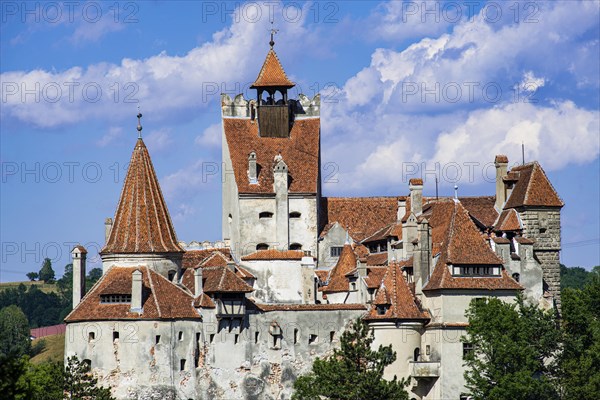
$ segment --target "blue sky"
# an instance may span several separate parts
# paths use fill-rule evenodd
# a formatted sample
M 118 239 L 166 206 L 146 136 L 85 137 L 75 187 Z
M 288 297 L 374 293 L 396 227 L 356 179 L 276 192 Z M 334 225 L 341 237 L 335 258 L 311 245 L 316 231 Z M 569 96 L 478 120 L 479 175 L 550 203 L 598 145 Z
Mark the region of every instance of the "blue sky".
M 44 257 L 50 257 L 59 276 L 69 261 L 69 250 L 75 242 L 89 247 L 91 266 L 100 266 L 97 252 L 103 243 L 104 218 L 113 216 L 136 135 L 138 104 L 143 112 L 143 135 L 149 149 L 180 240 L 220 240 L 220 93 L 253 95 L 248 87 L 256 76 L 267 52 L 271 17 L 277 30 L 275 50 L 296 87 L 291 93 L 322 96 L 322 152 L 325 195 L 400 195 L 408 193 L 408 178 L 424 175 L 426 194 L 435 194 L 434 175 L 440 176 L 440 195 L 451 195 L 455 183 L 461 195 L 493 195 L 493 162 L 494 154 L 507 154 L 512 164 L 520 162 L 523 142 L 526 161 L 539 160 L 566 204 L 562 214 L 563 242 L 562 263 L 589 268 L 600 263 L 600 160 L 599 90 L 600 86 L 600 7 L 597 1 L 521 2 L 373 2 L 369 1 L 275 2 L 27 2 L 3 1 L 0 33 L 1 129 L 1 282 L 21 280 L 28 271 L 37 271 Z

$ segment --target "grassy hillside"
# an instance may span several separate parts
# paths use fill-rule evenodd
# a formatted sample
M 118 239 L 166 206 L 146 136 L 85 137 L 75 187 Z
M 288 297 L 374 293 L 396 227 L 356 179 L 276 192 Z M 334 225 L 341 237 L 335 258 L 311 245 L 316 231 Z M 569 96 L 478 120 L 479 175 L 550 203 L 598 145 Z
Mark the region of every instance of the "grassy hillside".
M 44 340 L 45 342 L 45 347 L 42 352 L 31 359 L 31 362 L 35 364 L 39 364 L 45 361 L 63 361 L 64 355 L 64 346 L 65 334 L 60 334 L 56 335 L 52 335 L 48 336 L 38 339 L 32 340 L 32 347 L 39 341 Z
M 33 285 L 45 293 L 58 293 L 58 288 L 55 283 L 47 284 L 42 281 L 23 281 L 21 282 L 12 282 L 0 283 L 0 291 L 2 291 L 11 288 L 17 288 L 20 284 L 24 284 L 26 288 L 28 288 Z

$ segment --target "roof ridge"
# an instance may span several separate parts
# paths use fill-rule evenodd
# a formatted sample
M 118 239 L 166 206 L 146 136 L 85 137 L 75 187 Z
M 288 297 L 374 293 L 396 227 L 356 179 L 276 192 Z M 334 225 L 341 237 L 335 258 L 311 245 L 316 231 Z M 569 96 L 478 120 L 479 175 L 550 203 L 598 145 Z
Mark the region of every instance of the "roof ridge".
M 153 282 L 148 266 L 145 266 L 149 284 L 150 284 L 150 288 L 152 295 L 152 297 L 156 306 L 157 310 L 158 318 L 162 318 L 162 314 L 159 303 L 157 299 L 156 293 Z

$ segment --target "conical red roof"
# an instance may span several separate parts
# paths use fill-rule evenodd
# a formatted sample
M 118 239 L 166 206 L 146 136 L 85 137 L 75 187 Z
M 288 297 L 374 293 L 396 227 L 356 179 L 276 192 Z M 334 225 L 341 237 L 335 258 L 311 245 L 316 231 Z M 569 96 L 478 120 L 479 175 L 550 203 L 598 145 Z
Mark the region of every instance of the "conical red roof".
M 267 87 L 285 87 L 290 88 L 296 85 L 289 80 L 273 48 L 271 48 L 268 53 L 256 80 L 250 88 Z
M 110 236 L 100 254 L 121 253 L 160 253 L 183 252 L 183 250 L 178 244 L 176 236 L 165 201 L 162 194 L 148 151 L 141 137 L 135 145 L 114 220 Z

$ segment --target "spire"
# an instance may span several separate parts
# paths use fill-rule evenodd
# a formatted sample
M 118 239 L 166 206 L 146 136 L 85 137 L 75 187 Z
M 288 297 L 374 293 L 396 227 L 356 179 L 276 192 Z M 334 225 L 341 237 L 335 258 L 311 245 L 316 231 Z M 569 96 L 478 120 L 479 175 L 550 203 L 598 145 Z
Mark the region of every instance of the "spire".
M 138 135 L 138 139 L 140 139 L 142 138 L 141 134 L 142 130 L 141 120 L 142 116 L 142 113 L 140 112 L 140 108 L 138 105 L 138 115 L 137 113 L 138 123 L 137 127 Z
M 271 23 L 271 27 L 270 31 L 271 35 L 270 37 L 271 37 L 269 44 L 272 50 L 272 47 L 273 49 L 275 43 L 274 40 L 274 34 L 278 33 L 278 29 L 274 29 L 273 25 L 274 21 L 272 19 Z
M 140 135 L 134 148 L 116 212 L 112 230 L 105 246 L 100 254 L 163 253 L 178 253 L 183 251 L 178 244 L 174 228 L 153 167 L 148 151 Z M 138 130 L 141 136 L 141 113 L 138 113 Z
M 272 38 L 270 43 L 271 47 L 266 57 L 262 67 L 255 81 L 251 87 L 252 89 L 263 88 L 290 88 L 295 86 L 295 84 L 289 80 L 273 48 L 274 42 Z M 273 33 L 277 30 L 272 30 L 271 37 L 273 37 Z

